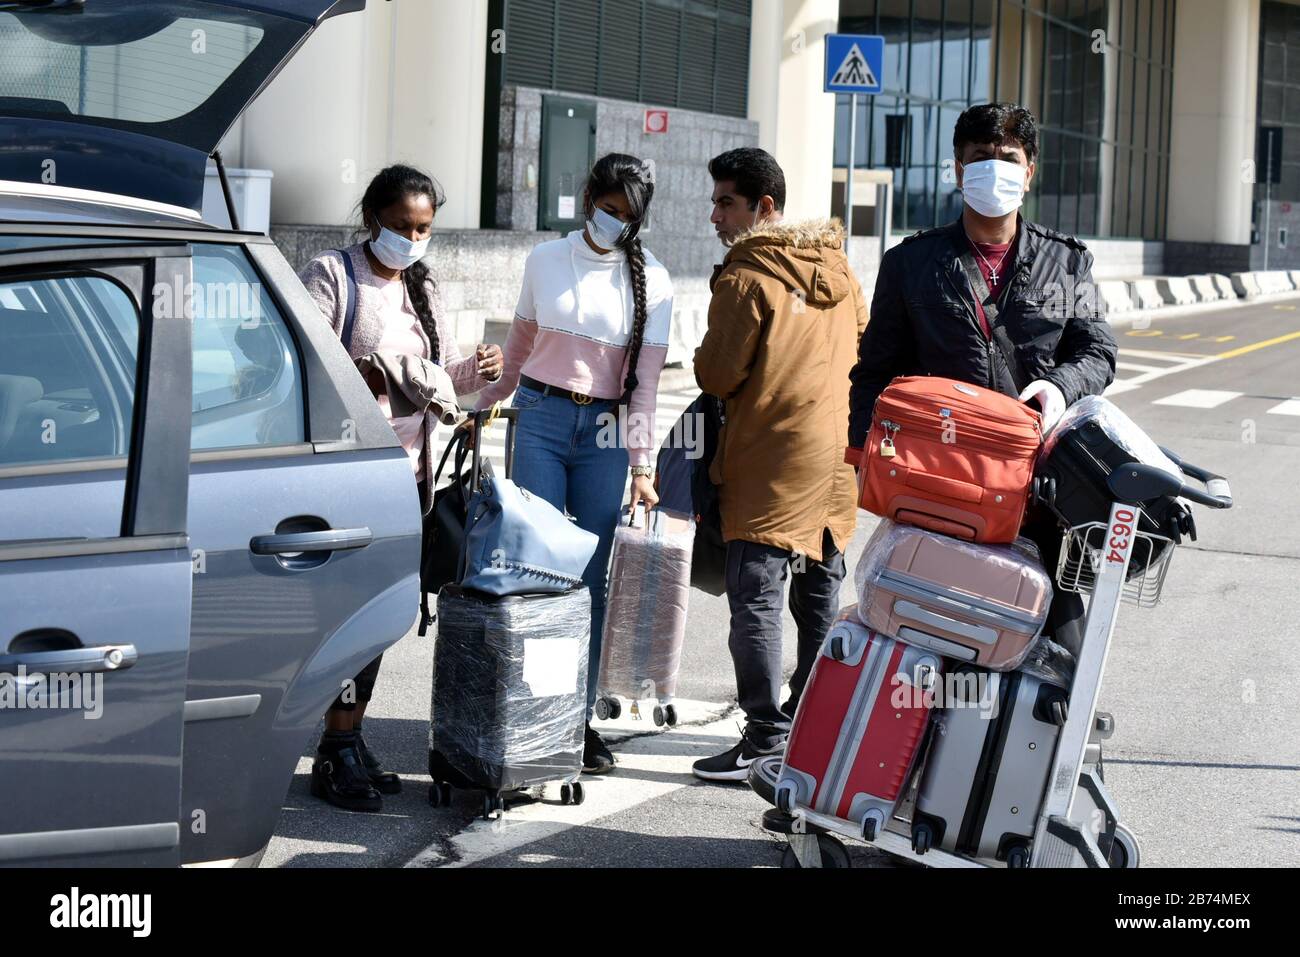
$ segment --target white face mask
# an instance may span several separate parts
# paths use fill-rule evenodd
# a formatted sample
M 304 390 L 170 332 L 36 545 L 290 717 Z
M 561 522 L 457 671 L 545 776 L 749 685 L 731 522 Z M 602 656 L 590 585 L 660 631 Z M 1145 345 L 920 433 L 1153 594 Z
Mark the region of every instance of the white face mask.
M 1026 185 L 1027 168 L 1018 164 L 1000 160 L 992 159 L 964 166 L 962 184 L 963 199 L 974 211 L 986 217 L 994 218 L 1006 216 L 1022 206 Z
M 619 248 L 628 229 L 628 225 L 599 207 L 595 207 L 591 216 L 587 221 L 587 230 L 592 241 L 602 249 L 613 250 Z
M 429 238 L 414 243 L 381 225 L 378 238 L 370 239 L 370 250 L 379 261 L 390 269 L 405 270 L 425 256 L 429 242 Z

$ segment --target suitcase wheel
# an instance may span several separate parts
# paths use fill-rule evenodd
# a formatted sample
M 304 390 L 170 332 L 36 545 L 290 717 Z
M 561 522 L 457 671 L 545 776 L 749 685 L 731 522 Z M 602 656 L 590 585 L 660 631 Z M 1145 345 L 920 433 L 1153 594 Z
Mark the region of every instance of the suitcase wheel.
M 494 812 L 498 812 L 503 815 L 505 808 L 504 800 L 500 794 L 485 794 L 483 801 L 483 820 L 492 820 Z
M 821 867 L 827 869 L 851 869 L 851 862 L 847 848 L 835 838 L 825 834 L 820 834 L 816 836 L 820 853 Z M 787 844 L 782 855 L 781 868 L 786 869 L 798 869 L 802 867 L 792 846 Z
M 783 813 L 788 814 L 792 814 L 794 810 L 794 797 L 793 790 L 789 787 L 780 787 L 776 789 L 774 796 L 774 802 L 777 809 Z
M 1010 848 L 1007 853 L 1007 868 L 1026 868 L 1029 866 L 1030 856 L 1028 845 L 1018 844 Z
M 611 697 L 600 697 L 595 704 L 595 716 L 601 720 L 615 720 L 619 718 L 621 714 L 621 704 L 617 698 Z
M 879 821 L 873 816 L 868 816 L 863 820 L 861 828 L 861 835 L 863 840 L 869 843 L 874 842 L 878 834 Z
M 1068 704 L 1066 700 L 1061 697 L 1052 701 L 1050 705 L 1050 713 L 1053 723 L 1060 727 L 1064 727 L 1068 718 Z
M 653 710 L 653 718 L 654 724 L 658 727 L 664 726 L 666 722 L 665 712 L 662 706 L 656 705 Z
M 561 803 L 564 805 L 581 805 L 585 799 L 585 791 L 581 782 L 573 782 L 572 784 L 566 783 L 561 786 Z
M 678 722 L 678 717 L 675 705 L 669 704 L 664 707 L 665 722 L 670 727 L 675 726 Z
M 918 855 L 924 855 L 933 845 L 933 829 L 927 824 L 916 824 L 912 830 L 912 847 L 914 852 Z
M 1112 842 L 1107 856 L 1110 868 L 1138 868 L 1140 861 L 1140 847 L 1133 833 L 1121 824 L 1117 824 Z
M 430 805 L 436 808 L 450 807 L 452 800 L 452 788 L 450 784 L 440 782 L 435 780 L 431 785 L 429 791 L 428 798 Z
M 847 643 L 842 635 L 837 634 L 831 638 L 830 647 L 830 655 L 834 660 L 842 662 L 848 657 L 848 652 Z

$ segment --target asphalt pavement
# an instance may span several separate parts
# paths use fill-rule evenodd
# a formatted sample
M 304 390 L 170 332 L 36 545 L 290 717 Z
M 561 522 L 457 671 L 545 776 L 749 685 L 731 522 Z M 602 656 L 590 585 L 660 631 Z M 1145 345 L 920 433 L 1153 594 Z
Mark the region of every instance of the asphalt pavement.
M 1230 478 L 1235 506 L 1224 513 L 1196 507 L 1198 541 L 1181 546 L 1174 556 L 1161 605 L 1149 610 L 1122 606 L 1104 681 L 1100 707 L 1114 713 L 1118 730 L 1106 746 L 1106 780 L 1126 824 L 1140 839 L 1144 866 L 1293 866 L 1300 862 L 1300 716 L 1292 698 L 1300 682 L 1300 634 L 1294 609 L 1300 594 L 1300 498 L 1290 493 L 1300 478 L 1300 296 L 1114 323 L 1122 354 L 1113 400 L 1152 436 L 1187 460 Z M 556 788 L 530 796 L 498 820 L 484 821 L 479 797 L 459 793 L 451 808 L 433 809 L 427 802 L 426 754 L 433 638 L 409 635 L 387 653 L 366 728 L 369 743 L 404 778 L 403 794 L 386 798 L 383 814 L 361 815 L 335 810 L 307 794 L 312 740 L 306 747 L 263 866 L 547 866 L 778 867 L 784 843 L 757 827 L 765 803 L 743 785 L 705 784 L 690 777 L 690 763 L 734 744 L 744 717 L 735 708 L 725 600 L 693 591 L 679 688 L 681 723 L 668 731 L 628 714 L 601 725 L 621 762 L 613 775 L 586 781 L 585 804 L 561 807 Z M 660 433 L 693 396 L 688 374 L 666 381 Z M 842 601 L 853 602 L 852 570 L 876 519 L 860 512 Z M 852 848 L 855 866 L 894 866 L 883 853 L 858 844 Z M 787 616 L 786 674 L 794 665 L 793 623 Z

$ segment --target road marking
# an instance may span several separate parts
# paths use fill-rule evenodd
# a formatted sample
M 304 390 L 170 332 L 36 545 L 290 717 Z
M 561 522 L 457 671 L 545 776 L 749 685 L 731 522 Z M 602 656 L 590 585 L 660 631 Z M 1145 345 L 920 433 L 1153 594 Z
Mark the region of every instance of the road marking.
M 1172 362 L 1183 359 L 1205 359 L 1206 355 L 1199 353 L 1185 353 L 1168 350 L 1143 350 L 1126 347 L 1119 350 L 1120 356 L 1131 356 L 1143 359 L 1152 359 Z
M 1185 340 L 1196 339 L 1200 337 L 1200 333 L 1190 333 L 1184 334 L 1175 337 L 1181 340 Z
M 1236 339 L 1236 335 L 1223 335 L 1225 336 L 1214 337 L 1211 341 L 1218 343 L 1225 343 Z
M 1216 359 L 1231 359 L 1248 353 L 1280 344 L 1300 338 L 1300 332 L 1294 332 L 1289 334 L 1235 349 L 1215 356 Z
M 1151 404 L 1158 405 L 1208 409 L 1213 409 L 1233 399 L 1240 397 L 1244 393 L 1218 390 L 1189 389 L 1155 401 Z
M 1153 366 L 1117 361 L 1116 366 L 1117 370 L 1135 371 L 1145 373 L 1157 372 L 1162 371 L 1162 367 Z
M 1179 356 L 1173 359 L 1173 364 L 1141 373 L 1135 376 L 1114 382 L 1103 394 L 1109 396 L 1117 395 L 1132 391 L 1160 378 L 1199 367 L 1215 360 L 1214 357 L 1198 356 Z M 1136 355 L 1143 358 L 1154 358 L 1167 359 L 1171 354 L 1159 354 L 1126 349 L 1120 351 L 1120 356 Z M 1121 365 L 1117 362 L 1117 369 Z
M 1163 336 L 1163 330 L 1128 330 L 1125 335 L 1132 337 L 1138 337 L 1145 338 Z
M 1300 398 L 1291 398 L 1268 410 L 1266 414 L 1270 414 L 1294 416 L 1300 416 Z

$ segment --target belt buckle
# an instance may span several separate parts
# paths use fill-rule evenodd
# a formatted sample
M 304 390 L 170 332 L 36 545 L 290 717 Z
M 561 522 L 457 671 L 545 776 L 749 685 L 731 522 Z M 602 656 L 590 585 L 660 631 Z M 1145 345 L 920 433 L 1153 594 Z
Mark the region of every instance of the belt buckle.
M 586 406 L 592 404 L 593 400 L 592 396 L 580 394 L 575 392 L 571 392 L 571 398 L 578 406 Z

